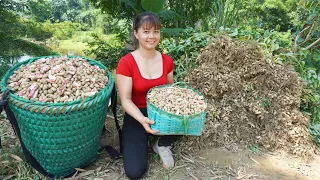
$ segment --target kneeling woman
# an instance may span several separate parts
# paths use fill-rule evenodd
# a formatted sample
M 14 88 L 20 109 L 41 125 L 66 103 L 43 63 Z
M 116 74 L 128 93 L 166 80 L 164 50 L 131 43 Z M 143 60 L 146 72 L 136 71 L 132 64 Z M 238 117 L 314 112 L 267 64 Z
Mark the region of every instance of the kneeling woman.
M 134 36 L 138 42 L 138 48 L 134 51 L 121 58 L 116 69 L 116 77 L 122 105 L 125 112 L 123 128 L 123 149 L 124 167 L 126 175 L 131 179 L 139 179 L 148 170 L 148 135 L 156 135 L 157 131 L 152 130 L 149 125 L 155 122 L 147 117 L 146 100 L 146 95 L 148 90 L 156 86 L 167 84 L 173 84 L 173 73 L 174 65 L 171 57 L 155 50 L 160 40 L 160 21 L 154 13 L 148 12 L 143 12 L 137 16 L 134 22 L 133 27 Z M 165 168 L 172 168 L 174 165 L 174 160 L 171 151 L 171 145 L 182 136 L 158 136 L 160 137 L 153 146 L 153 151 L 159 155 Z

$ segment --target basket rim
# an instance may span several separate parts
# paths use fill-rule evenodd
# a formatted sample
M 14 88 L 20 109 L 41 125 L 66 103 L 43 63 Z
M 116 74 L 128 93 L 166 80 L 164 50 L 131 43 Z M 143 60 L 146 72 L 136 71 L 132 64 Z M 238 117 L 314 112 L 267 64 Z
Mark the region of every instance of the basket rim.
M 193 118 L 206 113 L 208 106 L 207 100 L 205 96 L 202 93 L 195 89 L 189 86 L 187 83 L 183 82 L 177 82 L 173 84 L 168 84 L 156 86 L 150 89 L 149 90 L 147 93 L 147 108 L 150 107 L 151 107 L 155 109 L 160 113 L 162 113 L 170 117 L 174 117 L 179 119 L 183 118 L 185 119 L 186 117 L 189 121 L 190 118 Z M 179 115 L 168 112 L 161 109 L 154 104 L 150 102 L 148 96 L 154 89 L 170 87 L 177 86 L 181 88 L 186 88 L 191 90 L 197 93 L 198 95 L 203 97 L 206 105 L 205 109 L 204 109 L 200 112 L 196 114 L 188 115 Z M 180 85 L 183 84 L 183 86 Z
M 112 91 L 113 85 L 114 85 L 114 81 L 111 72 L 107 71 L 108 81 L 108 82 L 104 88 L 99 92 L 89 97 L 76 100 L 68 102 L 62 102 L 56 103 L 42 102 L 25 99 L 13 93 L 9 93 L 8 96 L 8 100 L 11 101 L 17 101 L 24 104 L 39 106 L 52 107 L 69 106 L 73 106 L 81 104 L 81 103 L 86 104 L 92 101 L 96 100 L 101 96 L 99 95 L 105 94 Z M 11 67 L 3 77 L 1 83 L 1 90 L 2 92 L 8 89 L 10 90 L 11 89 L 7 87 L 7 82 L 9 78 L 13 73 L 15 71 L 20 68 L 20 66 L 25 64 L 29 64 L 39 59 L 46 58 L 62 57 L 64 55 L 53 55 L 51 56 L 41 56 L 30 58 L 26 60 L 17 63 Z M 104 65 L 97 61 L 92 59 L 81 56 L 77 56 L 69 55 L 66 57 L 71 58 L 80 58 L 84 60 L 86 60 L 92 65 L 96 65 L 103 69 L 107 69 Z

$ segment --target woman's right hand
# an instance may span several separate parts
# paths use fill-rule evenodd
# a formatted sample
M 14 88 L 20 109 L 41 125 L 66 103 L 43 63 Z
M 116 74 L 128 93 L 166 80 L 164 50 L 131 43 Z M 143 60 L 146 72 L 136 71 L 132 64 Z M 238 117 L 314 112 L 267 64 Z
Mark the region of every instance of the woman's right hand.
M 140 122 L 146 131 L 148 133 L 152 134 L 156 134 L 160 131 L 158 130 L 152 130 L 150 126 L 150 124 L 154 124 L 154 121 L 149 119 L 150 118 L 145 117 L 143 118 L 142 118 Z

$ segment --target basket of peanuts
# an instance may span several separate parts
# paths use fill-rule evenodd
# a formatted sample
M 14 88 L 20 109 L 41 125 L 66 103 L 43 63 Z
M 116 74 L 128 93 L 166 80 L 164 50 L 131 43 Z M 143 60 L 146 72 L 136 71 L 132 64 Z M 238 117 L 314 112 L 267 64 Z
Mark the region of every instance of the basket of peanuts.
M 150 126 L 154 130 L 159 130 L 158 135 L 188 135 L 201 136 L 206 117 L 207 105 L 207 101 L 205 97 L 198 91 L 192 88 L 183 82 L 178 82 L 172 85 L 164 85 L 155 87 L 149 90 L 147 94 L 147 104 L 148 118 L 156 122 Z
M 2 80 L 1 85 L 2 91 L 9 89 L 11 90 L 7 97 L 7 102 L 15 117 L 19 128 L 21 139 L 26 148 L 46 172 L 58 177 L 63 177 L 75 171 L 75 168 L 83 167 L 97 158 L 99 146 L 99 141 L 107 114 L 108 105 L 112 90 L 114 86 L 114 81 L 111 74 L 104 65 L 97 61 L 87 58 L 75 56 L 44 56 L 29 59 L 14 65 L 5 75 Z

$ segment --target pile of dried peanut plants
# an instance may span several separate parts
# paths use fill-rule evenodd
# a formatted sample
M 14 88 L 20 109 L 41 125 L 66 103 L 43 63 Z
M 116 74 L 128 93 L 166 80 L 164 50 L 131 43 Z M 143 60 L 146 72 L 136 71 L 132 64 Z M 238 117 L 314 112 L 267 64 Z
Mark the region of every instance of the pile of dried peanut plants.
M 311 158 L 315 151 L 315 146 L 310 138 L 309 133 L 306 127 L 308 120 L 299 110 L 302 87 L 302 83 L 296 73 L 288 67 L 274 63 L 271 58 L 267 58 L 262 56 L 261 50 L 257 44 L 234 42 L 230 39 L 226 37 L 219 37 L 211 44 L 207 46 L 198 58 L 198 66 L 184 79 L 188 84 L 201 92 L 208 100 L 207 118 L 205 124 L 202 137 L 184 137 L 183 141 L 177 145 L 184 151 L 196 151 L 203 147 L 218 146 L 229 146 L 235 143 L 249 146 L 258 144 L 263 147 L 272 150 L 277 149 L 281 149 L 306 158 Z
M 27 65 L 23 65 L 11 75 L 7 83 L 9 88 L 10 88 L 19 96 L 30 100 L 44 102 L 66 102 L 81 99 L 93 95 L 103 89 L 108 82 L 108 78 L 106 75 L 106 70 L 102 69 L 95 65 L 91 65 L 88 61 L 81 58 L 70 58 L 63 56 L 64 57 L 41 58 Z

